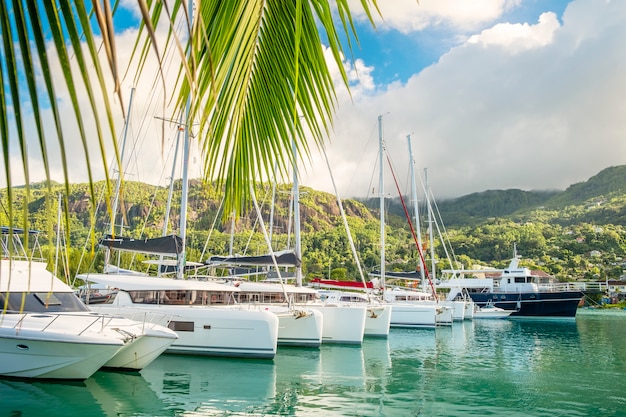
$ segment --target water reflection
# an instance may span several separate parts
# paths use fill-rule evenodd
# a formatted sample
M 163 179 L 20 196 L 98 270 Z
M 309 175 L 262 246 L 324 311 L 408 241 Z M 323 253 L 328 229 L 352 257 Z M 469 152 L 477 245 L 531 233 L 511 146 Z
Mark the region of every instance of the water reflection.
M 240 360 L 170 355 L 163 355 L 141 371 L 142 376 L 164 404 L 166 409 L 176 414 L 203 413 L 254 413 L 263 408 L 275 396 L 276 376 L 276 369 L 272 361 L 256 360 Z
M 94 416 L 103 415 L 98 409 L 93 407 L 94 398 L 83 383 L 63 383 L 45 382 L 22 380 L 0 379 L 0 405 L 4 415 L 15 416 L 63 416 L 72 415 L 75 411 Z M 71 403 L 67 400 L 69 396 L 76 399 Z
M 458 416 L 503 415 L 509 416 L 594 415 L 617 416 L 626 406 L 626 398 L 619 382 L 626 376 L 626 314 L 581 312 L 576 320 L 559 321 L 489 320 L 468 321 L 433 330 L 411 329 L 393 329 L 388 339 L 366 339 L 361 347 L 333 345 L 324 345 L 319 349 L 280 348 L 273 361 L 242 360 L 164 355 L 139 373 L 98 372 L 84 383 L 68 384 L 0 379 L 0 410 L 7 416 L 191 416 L 195 415 L 246 416 L 284 415 L 311 416 Z

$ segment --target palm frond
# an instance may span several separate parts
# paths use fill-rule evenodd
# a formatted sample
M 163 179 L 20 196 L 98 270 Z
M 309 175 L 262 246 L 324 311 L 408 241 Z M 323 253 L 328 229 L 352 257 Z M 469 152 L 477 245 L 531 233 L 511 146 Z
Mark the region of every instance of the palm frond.
M 188 123 L 200 122 L 198 137 L 203 154 L 204 177 L 208 180 L 218 180 L 225 190 L 225 213 L 240 212 L 249 206 L 249 183 L 269 177 L 275 163 L 284 177 L 294 165 L 291 149 L 294 142 L 300 156 L 310 158 L 311 146 L 321 147 L 331 128 L 336 98 L 332 79 L 324 56 L 323 43 L 328 43 L 346 85 L 348 81 L 341 61 L 343 51 L 336 25 L 337 18 L 346 35 L 354 34 L 353 20 L 346 1 L 334 2 L 315 0 L 300 0 L 293 2 L 277 0 L 246 0 L 232 1 L 208 0 L 200 2 L 194 11 L 192 32 L 187 42 L 184 59 L 188 62 L 181 70 L 176 95 L 175 115 L 190 103 Z M 172 20 L 180 19 L 184 6 L 169 15 Z M 362 5 L 371 21 L 370 3 L 363 0 Z M 162 12 L 158 7 L 153 6 L 151 22 Z

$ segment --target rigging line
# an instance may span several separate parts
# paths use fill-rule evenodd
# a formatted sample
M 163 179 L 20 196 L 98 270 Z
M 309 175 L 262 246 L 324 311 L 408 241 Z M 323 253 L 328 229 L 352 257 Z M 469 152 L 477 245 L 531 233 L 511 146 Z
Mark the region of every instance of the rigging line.
M 351 250 L 355 260 L 360 277 L 365 289 L 369 299 L 371 295 L 369 291 L 367 291 L 367 287 L 364 275 L 354 243 L 347 220 L 341 199 L 338 192 L 332 171 L 326 152 L 323 147 L 322 150 L 328 169 L 333 187 L 336 196 L 342 219 L 347 235 Z
M 201 260 L 204 258 L 211 236 L 215 228 L 218 219 L 222 210 L 225 198 L 225 196 L 223 196 L 221 200 L 211 227 L 201 254 L 200 259 Z
M 440 238 L 444 242 L 444 236 L 447 243 L 447 247 L 444 243 L 444 249 L 447 257 L 450 261 L 450 259 L 456 263 L 457 261 L 453 246 L 452 245 L 444 222 L 433 194 L 431 189 L 429 194 L 430 194 L 431 198 L 430 200 L 433 204 L 437 215 L 435 221 L 436 219 L 435 225 L 436 224 Z M 452 254 L 451 259 L 447 250 L 448 245 Z M 443 231 L 443 235 L 439 227 L 439 222 Z M 451 269 L 455 269 L 454 268 L 451 264 Z
M 84 244 L 76 271 L 77 273 L 81 270 L 82 262 L 84 258 L 86 252 L 87 246 L 89 242 L 95 240 L 95 224 L 91 224 L 89 231 Z M 98 214 L 101 210 L 104 200 L 104 194 L 106 189 L 106 185 L 104 181 L 103 182 L 100 195 L 96 207 L 94 214 L 94 218 L 97 218 Z M 87 270 L 92 270 L 95 264 L 95 256 L 91 259 L 91 263 Z M 72 282 L 72 286 L 74 286 L 76 279 L 77 279 L 75 275 Z M 93 247 L 92 250 L 93 253 Z
M 438 232 L 446 257 L 450 262 L 452 270 L 455 270 L 454 266 L 452 266 L 452 262 L 458 262 L 455 255 L 453 246 L 450 240 L 441 214 L 431 189 L 429 188 L 427 191 L 426 185 L 422 179 L 422 177 L 418 175 L 420 182 L 422 186 L 422 189 L 427 197 L 424 203 L 427 206 L 429 201 L 432 201 L 435 207 L 436 211 L 435 222 Z M 439 227 L 440 222 L 442 226 L 444 231 L 443 235 Z M 448 252 L 448 245 L 452 254 L 451 258 Z M 432 207 L 426 207 L 426 209 L 432 209 Z
M 279 279 L 284 296 L 287 302 L 290 311 L 293 306 L 293 300 L 288 296 L 278 264 L 277 260 L 267 233 L 261 214 L 256 197 L 254 188 L 252 184 L 250 184 L 250 191 L 255 209 L 257 213 L 257 217 L 261 220 L 259 222 L 265 239 L 269 249 L 271 257 Z
M 251 229 L 249 237 L 244 249 L 243 255 L 246 255 L 252 239 L 254 230 L 256 229 L 257 224 L 259 224 L 259 216 L 261 216 L 261 213 L 257 213 L 257 216 L 253 225 Z M 267 189 L 264 198 L 261 204 L 261 208 L 263 208 L 268 199 L 269 191 L 271 189 Z M 262 222 L 262 217 L 261 220 Z
M 429 283 L 432 293 L 436 300 L 438 300 L 438 298 L 428 269 L 421 249 L 418 243 L 415 230 L 414 228 L 403 197 L 400 191 L 399 185 L 390 159 L 388 154 L 385 153 L 387 161 L 391 171 L 402 205 L 410 230 L 419 253 L 423 268 Z

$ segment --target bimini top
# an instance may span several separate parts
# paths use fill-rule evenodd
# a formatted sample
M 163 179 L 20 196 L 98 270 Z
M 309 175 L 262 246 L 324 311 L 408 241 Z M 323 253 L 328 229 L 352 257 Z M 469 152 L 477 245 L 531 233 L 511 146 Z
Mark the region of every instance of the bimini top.
M 208 265 L 220 266 L 233 265 L 256 266 L 274 266 L 274 260 L 271 254 L 265 254 L 267 255 L 251 256 L 247 256 L 237 255 L 229 257 L 211 256 L 205 263 Z M 301 259 L 296 255 L 294 251 L 288 250 L 283 251 L 274 252 L 274 257 L 278 266 L 295 267 L 301 266 Z
M 183 252 L 182 238 L 176 235 L 170 235 L 156 238 L 144 239 L 135 239 L 127 237 L 115 237 L 107 234 L 99 243 L 99 245 L 106 248 L 115 250 L 156 255 L 171 256 L 176 256 Z
M 153 277 L 139 276 L 127 274 L 80 274 L 76 277 L 87 282 L 93 282 L 106 285 L 111 288 L 115 288 L 126 291 L 157 290 L 189 290 L 208 291 L 237 292 L 241 290 L 236 287 L 215 282 L 194 280 L 192 279 L 176 279 L 161 277 Z

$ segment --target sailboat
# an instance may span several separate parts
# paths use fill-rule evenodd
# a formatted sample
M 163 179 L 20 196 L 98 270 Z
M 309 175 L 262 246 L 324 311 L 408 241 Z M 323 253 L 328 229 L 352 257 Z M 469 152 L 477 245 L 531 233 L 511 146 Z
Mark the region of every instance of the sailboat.
M 379 185 L 380 207 L 380 242 L 381 246 L 380 261 L 380 284 L 382 289 L 383 301 L 392 306 L 392 311 L 390 327 L 420 327 L 435 328 L 438 324 L 448 321 L 440 317 L 446 317 L 449 313 L 448 308 L 439 304 L 433 304 L 411 296 L 407 296 L 404 292 L 387 288 L 386 284 L 385 251 L 385 223 L 384 178 L 384 146 L 382 122 L 382 115 L 378 115 L 379 139 Z
M 267 303 L 277 306 L 293 306 L 298 311 L 311 309 L 322 314 L 322 344 L 330 343 L 360 345 L 363 341 L 367 309 L 363 305 L 348 304 L 334 300 L 320 301 L 316 290 L 302 286 L 302 274 L 300 256 L 301 251 L 300 230 L 299 197 L 297 171 L 294 167 L 293 203 L 294 215 L 295 249 L 258 257 L 237 256 L 226 258 L 213 257 L 209 262 L 229 265 L 276 266 L 276 271 L 280 275 L 278 258 L 281 259 L 280 266 L 295 268 L 296 285 L 285 283 L 279 275 L 278 283 L 238 281 L 237 285 L 241 292 L 238 296 L 243 300 L 263 300 Z M 261 213 L 257 210 L 259 217 Z
M 186 226 L 188 197 L 189 123 L 184 123 L 183 164 L 180 223 L 180 236 L 172 235 L 151 239 L 133 239 L 108 236 L 101 240 L 100 245 L 103 249 L 141 253 L 159 256 L 158 267 L 170 266 L 175 269 L 175 278 L 162 276 L 156 277 L 130 270 L 124 270 L 110 266 L 101 273 L 87 273 L 76 276 L 84 281 L 104 285 L 116 291 L 106 302 L 92 305 L 91 309 L 103 312 L 110 312 L 127 317 L 144 317 L 150 322 L 164 324 L 178 333 L 179 338 L 167 348 L 167 353 L 266 359 L 273 359 L 277 351 L 278 317 L 269 311 L 245 309 L 225 309 L 217 306 L 225 304 L 238 289 L 221 284 L 184 278 L 187 265 L 186 258 Z
M 318 348 L 322 344 L 323 330 L 323 314 L 318 310 L 310 307 L 296 306 L 296 301 L 302 302 L 315 297 L 315 292 L 304 287 L 292 288 L 287 292 L 287 287 L 280 276 L 278 281 L 254 281 L 244 278 L 250 276 L 247 270 L 238 275 L 236 267 L 249 267 L 262 268 L 260 274 L 267 274 L 267 269 L 272 266 L 283 267 L 290 267 L 300 262 L 293 251 L 285 251 L 271 255 L 251 256 L 230 256 L 226 257 L 212 256 L 205 262 L 209 267 L 226 269 L 229 274 L 218 279 L 226 279 L 230 285 L 238 290 L 234 295 L 234 303 L 226 307 L 233 308 L 248 308 L 266 310 L 275 314 L 279 318 L 278 339 L 278 346 L 285 346 Z M 210 275 L 202 279 L 215 280 L 219 278 Z

